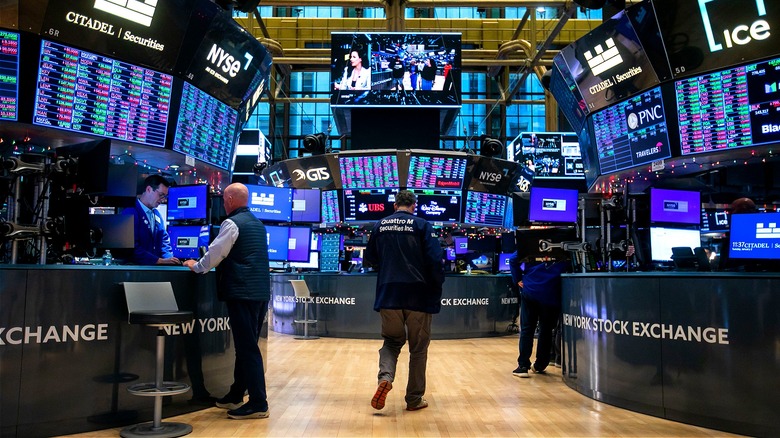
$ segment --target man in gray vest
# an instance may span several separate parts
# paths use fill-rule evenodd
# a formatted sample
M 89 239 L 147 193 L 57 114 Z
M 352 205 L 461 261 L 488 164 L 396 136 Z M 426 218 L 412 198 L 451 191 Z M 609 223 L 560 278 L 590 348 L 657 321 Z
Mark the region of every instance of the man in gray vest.
M 248 189 L 244 184 L 234 183 L 226 188 L 223 195 L 224 207 L 228 217 L 221 225 L 219 234 L 209 246 L 207 253 L 199 261 L 187 260 L 183 265 L 197 273 L 204 273 L 216 267 L 218 298 L 226 303 L 235 349 L 234 381 L 227 395 L 217 401 L 216 406 L 228 410 L 228 417 L 235 419 L 267 418 L 269 414 L 262 357 L 258 344 L 261 326 L 267 310 L 270 297 L 270 279 L 266 228 L 248 209 Z M 244 394 L 248 390 L 249 400 L 244 404 Z

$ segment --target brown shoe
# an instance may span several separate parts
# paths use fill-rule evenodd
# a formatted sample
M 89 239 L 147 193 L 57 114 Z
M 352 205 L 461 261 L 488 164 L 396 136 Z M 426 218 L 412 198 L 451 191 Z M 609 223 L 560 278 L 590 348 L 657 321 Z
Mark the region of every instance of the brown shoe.
M 422 398 L 415 404 L 407 404 L 406 410 L 409 411 L 414 411 L 423 409 L 428 407 L 429 406 L 427 401 L 423 398 Z
M 375 409 L 380 410 L 384 408 L 387 395 L 392 388 L 392 382 L 385 380 L 380 381 L 375 393 L 371 401 L 371 406 Z

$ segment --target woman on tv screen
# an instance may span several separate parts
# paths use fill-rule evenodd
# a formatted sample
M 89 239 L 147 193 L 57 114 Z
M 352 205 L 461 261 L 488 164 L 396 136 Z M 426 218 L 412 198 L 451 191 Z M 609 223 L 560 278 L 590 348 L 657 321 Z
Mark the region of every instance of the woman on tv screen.
M 349 66 L 345 67 L 343 76 L 340 82 L 336 84 L 336 88 L 342 90 L 366 90 L 370 89 L 371 83 L 371 75 L 370 68 L 364 67 L 363 63 L 365 59 L 365 55 L 360 47 L 355 46 L 351 48 L 350 55 Z

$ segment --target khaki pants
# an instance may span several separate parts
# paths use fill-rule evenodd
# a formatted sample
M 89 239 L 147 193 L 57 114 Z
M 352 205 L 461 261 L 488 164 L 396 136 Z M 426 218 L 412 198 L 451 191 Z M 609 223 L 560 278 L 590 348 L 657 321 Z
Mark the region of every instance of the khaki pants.
M 379 351 L 379 367 L 378 380 L 385 380 L 393 382 L 395 378 L 397 361 L 402 347 L 408 339 L 410 355 L 409 366 L 409 374 L 405 398 L 406 404 L 417 404 L 425 393 L 426 379 L 427 353 L 430 342 L 430 330 L 432 318 L 431 314 L 417 311 L 381 309 L 383 346 Z

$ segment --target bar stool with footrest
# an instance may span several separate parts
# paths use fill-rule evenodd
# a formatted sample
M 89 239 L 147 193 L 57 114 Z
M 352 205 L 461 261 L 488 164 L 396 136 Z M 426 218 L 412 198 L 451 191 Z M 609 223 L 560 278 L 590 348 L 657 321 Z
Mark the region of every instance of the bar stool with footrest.
M 305 340 L 316 339 L 320 338 L 317 336 L 310 336 L 309 333 L 308 328 L 310 324 L 317 324 L 317 319 L 309 319 L 309 304 L 313 295 L 310 291 L 305 281 L 306 280 L 290 280 L 297 299 L 302 299 L 304 303 L 304 319 L 300 320 L 294 320 L 293 323 L 298 323 L 303 325 L 304 332 L 304 336 L 296 336 L 295 339 Z
M 157 328 L 155 381 L 135 384 L 128 387 L 127 391 L 134 395 L 151 397 L 155 397 L 153 422 L 142 423 L 127 427 L 120 432 L 120 436 L 127 438 L 132 437 L 178 437 L 192 433 L 192 428 L 189 424 L 173 422 L 162 422 L 162 401 L 164 396 L 172 396 L 187 392 L 191 387 L 184 383 L 163 381 L 164 352 L 165 334 L 164 327 L 192 321 L 193 312 L 179 310 L 176 302 L 171 283 L 167 282 L 123 282 L 128 311 L 128 323 L 133 324 L 142 324 Z

